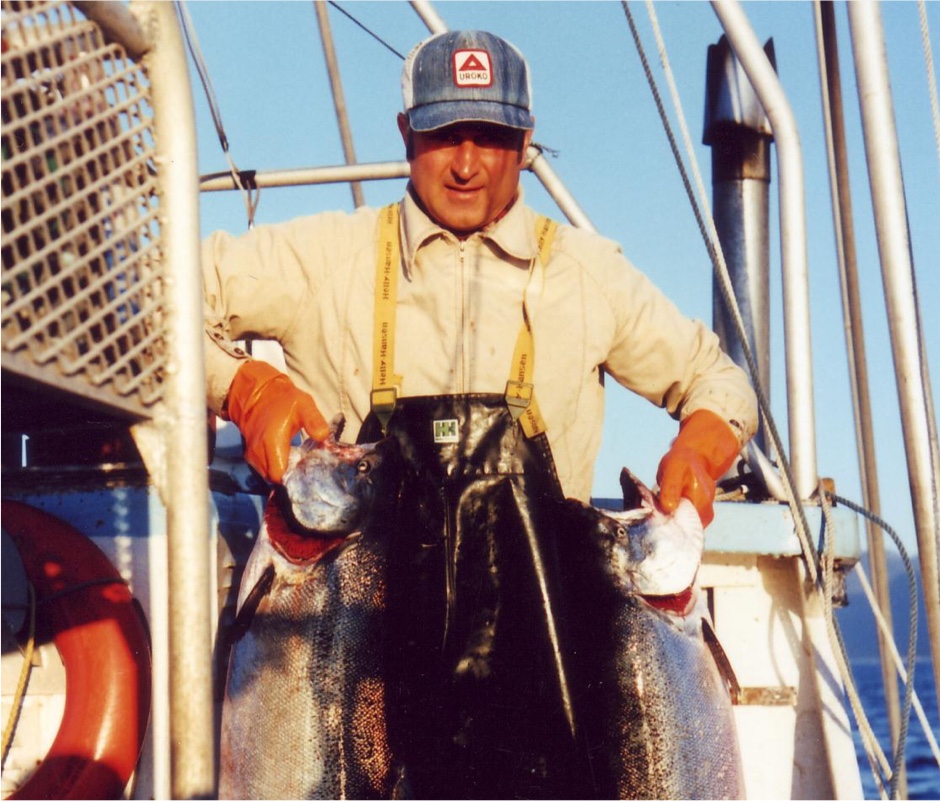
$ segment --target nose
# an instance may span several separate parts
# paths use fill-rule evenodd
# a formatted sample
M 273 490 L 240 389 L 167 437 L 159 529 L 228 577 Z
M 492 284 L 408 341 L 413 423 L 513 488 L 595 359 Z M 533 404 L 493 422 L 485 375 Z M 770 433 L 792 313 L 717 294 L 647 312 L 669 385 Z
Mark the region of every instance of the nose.
M 468 181 L 473 178 L 479 168 L 479 150 L 472 138 L 467 137 L 460 140 L 454 147 L 452 158 L 451 169 L 454 175 L 462 181 Z

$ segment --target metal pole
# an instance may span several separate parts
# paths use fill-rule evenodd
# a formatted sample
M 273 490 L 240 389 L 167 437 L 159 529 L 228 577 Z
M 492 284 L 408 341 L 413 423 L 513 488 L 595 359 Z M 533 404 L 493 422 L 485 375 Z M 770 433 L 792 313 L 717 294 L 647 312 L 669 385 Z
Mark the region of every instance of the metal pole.
M 384 180 L 400 178 L 407 178 L 410 174 L 410 165 L 406 162 L 385 162 L 338 166 L 316 167 L 265 171 L 259 172 L 250 171 L 252 182 L 260 188 L 313 185 L 368 180 Z M 233 190 L 239 188 L 230 172 L 205 175 L 200 178 L 199 188 L 202 192 Z
M 817 488 L 812 358 L 804 197 L 803 161 L 799 137 L 793 114 L 777 76 L 738 2 L 734 0 L 712 0 L 712 6 L 770 121 L 777 147 L 780 184 L 780 223 L 783 272 L 783 289 L 790 456 L 796 492 L 800 499 L 808 499 Z
M 771 137 L 769 124 L 752 87 L 734 56 L 726 38 L 722 37 L 718 44 L 708 47 L 705 118 L 703 141 L 712 151 L 713 217 L 744 327 L 744 335 L 756 362 L 759 382 L 766 397 L 770 394 L 769 234 L 769 187 L 771 179 Z M 716 275 L 713 287 L 713 327 L 724 349 L 739 366 L 747 368 L 744 345 L 731 313 L 725 306 Z M 754 437 L 754 445 L 766 452 L 766 439 L 762 426 Z
M 848 168 L 834 4 L 817 0 L 814 4 L 817 33 L 817 41 L 821 40 L 819 56 L 823 112 L 830 165 L 830 178 L 837 259 L 840 279 L 847 350 L 863 499 L 866 508 L 880 517 L 880 495 L 875 451 L 863 321 L 859 284 Z M 886 559 L 882 531 L 869 519 L 867 525 L 870 570 L 875 597 L 889 630 L 893 633 Z M 900 704 L 898 688 L 885 634 L 879 628 L 877 633 L 881 658 L 883 685 L 892 743 L 897 745 L 900 732 Z M 906 773 L 902 764 L 898 785 L 899 798 L 907 798 Z
M 432 6 L 427 0 L 411 0 L 411 5 L 423 21 L 431 34 L 435 34 L 442 33 L 448 30 L 448 26 Z
M 119 43 L 133 60 L 139 61 L 150 48 L 151 44 L 145 35 L 140 25 L 124 3 L 113 0 L 75 0 L 74 5 L 86 17 L 100 27 L 107 41 Z
M 200 263 L 199 212 L 195 123 L 185 49 L 172 3 L 136 0 L 132 6 L 154 46 L 145 59 L 152 81 L 151 90 L 156 134 L 156 162 L 160 177 L 160 227 L 165 269 L 165 314 L 168 354 L 165 400 L 157 422 L 162 426 L 167 460 L 166 514 L 168 539 L 171 789 L 173 799 L 210 798 L 215 792 L 215 743 L 214 739 L 209 519 L 202 294 L 198 267 Z
M 348 116 L 330 24 L 327 6 L 325 0 L 315 0 L 314 4 L 326 61 L 345 159 L 347 164 L 356 164 L 356 158 L 351 129 Z M 361 208 L 365 203 L 361 185 L 357 182 L 349 182 L 355 208 Z
M 940 519 L 936 419 L 928 389 L 926 360 L 920 328 L 900 160 L 881 17 L 878 5 L 867 0 L 847 4 L 873 206 L 907 462 L 926 609 L 935 683 L 940 687 L 940 571 L 938 567 L 938 523 Z
M 572 225 L 594 232 L 596 229 L 586 214 L 551 167 L 538 147 L 530 146 L 527 152 L 528 167 L 539 179 L 546 190 Z

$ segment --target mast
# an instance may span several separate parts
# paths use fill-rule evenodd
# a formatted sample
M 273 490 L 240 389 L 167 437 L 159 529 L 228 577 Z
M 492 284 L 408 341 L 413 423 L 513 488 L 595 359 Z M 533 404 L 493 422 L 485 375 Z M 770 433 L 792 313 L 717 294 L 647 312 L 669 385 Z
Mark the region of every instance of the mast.
M 836 251 L 843 302 L 847 351 L 863 501 L 865 507 L 880 518 L 881 507 L 868 374 L 852 209 L 834 7 L 832 3 L 816 1 L 814 5 L 816 10 L 817 42 L 827 148 L 830 164 L 830 178 Z M 866 520 L 872 589 L 889 631 L 893 633 L 887 566 L 882 530 L 870 520 Z M 878 627 L 877 634 L 881 659 L 882 678 L 892 744 L 898 744 L 901 728 L 900 702 L 894 667 L 885 634 Z M 899 796 L 907 798 L 906 773 L 902 765 L 898 786 Z
M 925 350 L 918 307 L 898 143 L 880 10 L 876 4 L 869 2 L 848 3 L 849 19 L 870 184 L 899 402 L 926 609 L 935 683 L 940 687 L 940 570 L 938 566 L 938 537 L 940 521 L 940 489 L 938 485 L 938 444 L 935 412 L 930 394 Z

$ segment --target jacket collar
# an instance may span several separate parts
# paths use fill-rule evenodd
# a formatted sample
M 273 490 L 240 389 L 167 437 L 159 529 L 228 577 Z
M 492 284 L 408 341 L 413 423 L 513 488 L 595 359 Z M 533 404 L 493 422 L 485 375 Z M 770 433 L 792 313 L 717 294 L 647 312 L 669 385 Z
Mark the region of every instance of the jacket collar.
M 508 255 L 513 257 L 525 266 L 538 256 L 538 247 L 533 224 L 526 209 L 523 189 L 520 185 L 515 202 L 503 216 L 482 230 L 471 235 L 491 242 Z M 424 211 L 414 196 L 410 183 L 402 204 L 402 240 L 406 276 L 410 278 L 411 270 L 417 251 L 427 243 L 437 238 L 456 241 L 455 235 L 435 223 Z

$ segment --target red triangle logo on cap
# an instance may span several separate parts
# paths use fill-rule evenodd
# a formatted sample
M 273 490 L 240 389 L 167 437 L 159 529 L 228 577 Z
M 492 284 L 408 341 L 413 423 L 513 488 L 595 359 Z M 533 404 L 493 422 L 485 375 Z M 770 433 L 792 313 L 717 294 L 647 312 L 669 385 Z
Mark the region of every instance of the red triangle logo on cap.
M 473 70 L 482 70 L 486 69 L 485 65 L 480 60 L 477 55 L 471 52 L 463 63 L 459 68 L 460 71 Z
M 493 72 L 490 54 L 486 50 L 478 49 L 462 49 L 453 53 L 453 76 L 455 85 L 459 87 L 489 87 L 493 81 Z

